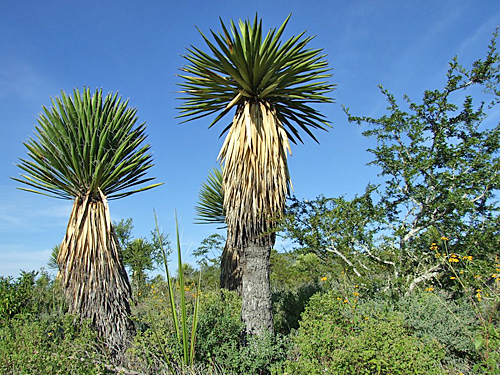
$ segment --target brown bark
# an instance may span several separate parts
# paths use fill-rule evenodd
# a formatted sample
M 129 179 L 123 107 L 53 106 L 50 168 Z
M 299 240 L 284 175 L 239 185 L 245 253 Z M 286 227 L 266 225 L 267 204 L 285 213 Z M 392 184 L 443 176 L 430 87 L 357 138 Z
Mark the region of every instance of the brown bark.
M 105 340 L 111 352 L 115 358 L 120 358 L 132 338 L 134 331 L 133 324 L 130 319 L 130 308 L 131 288 L 123 265 L 120 260 L 118 251 L 119 245 L 112 229 L 106 197 L 100 192 L 100 197 L 93 197 L 87 196 L 83 199 L 77 198 L 74 203 L 72 212 L 65 237 L 61 245 L 58 257 L 58 262 L 60 269 L 58 277 L 64 290 L 69 306 L 69 312 L 77 314 L 83 319 L 89 319 Z
M 240 261 L 240 251 L 237 250 L 237 248 L 232 248 L 226 243 L 222 254 L 221 265 L 221 272 L 220 283 L 220 287 L 231 291 L 236 291 L 241 297 L 242 289 L 242 271 Z
M 242 252 L 241 264 L 242 268 L 242 319 L 245 325 L 245 335 L 260 335 L 273 332 L 273 324 L 271 294 L 269 277 L 270 273 L 270 260 L 271 242 L 251 241 L 245 247 Z

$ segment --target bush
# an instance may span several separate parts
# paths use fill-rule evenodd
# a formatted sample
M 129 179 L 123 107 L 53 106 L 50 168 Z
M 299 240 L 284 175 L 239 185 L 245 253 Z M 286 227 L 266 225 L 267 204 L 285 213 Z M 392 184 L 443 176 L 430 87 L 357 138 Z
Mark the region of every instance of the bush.
M 97 334 L 86 324 L 75 324 L 75 317 L 53 314 L 44 316 L 40 319 L 12 319 L 0 329 L 0 374 L 42 374 L 46 375 L 55 374 L 106 374 L 104 363 L 108 362 L 106 357 L 101 354 L 97 339 Z
M 192 370 L 205 374 L 267 374 L 285 358 L 287 349 L 284 340 L 268 336 L 260 337 L 251 337 L 245 346 L 241 344 L 241 335 L 244 329 L 244 325 L 241 321 L 241 299 L 236 293 L 223 290 L 202 293 L 198 320 L 195 350 L 195 365 Z M 181 348 L 175 338 L 171 318 L 165 303 L 158 305 L 151 301 L 158 301 L 162 296 L 161 285 L 154 287 L 159 290 L 151 299 L 144 299 L 141 309 L 142 321 L 142 329 L 138 332 L 133 346 L 128 353 L 133 368 L 144 373 L 155 374 L 165 370 L 168 366 L 159 346 L 168 347 L 170 359 L 175 368 L 180 362 L 174 360 Z M 154 299 L 157 294 L 161 296 Z M 179 369 L 179 374 L 184 373 Z M 161 340 L 160 346 L 157 340 Z
M 224 351 L 225 346 L 229 345 L 238 344 L 244 327 L 241 321 L 241 300 L 235 292 L 230 292 L 226 290 L 215 292 L 210 292 L 203 294 L 200 303 L 200 308 L 198 322 L 196 348 L 196 361 L 208 362 L 212 363 L 218 360 L 220 356 L 225 357 Z
M 274 328 L 275 332 L 287 335 L 294 329 L 298 329 L 300 317 L 310 297 L 319 291 L 320 287 L 318 283 L 313 283 L 300 286 L 297 290 L 280 290 L 272 292 L 273 310 L 273 314 Z
M 294 345 L 290 359 L 286 364 L 286 371 L 292 374 L 399 374 L 444 374 L 441 364 L 444 354 L 442 347 L 435 341 L 422 342 L 418 337 L 412 336 L 405 326 L 402 315 L 389 310 L 383 314 L 380 309 L 373 315 L 361 314 L 357 309 L 364 310 L 362 306 L 356 307 L 336 296 L 331 292 L 318 294 L 312 297 L 303 315 L 297 335 L 293 339 Z
M 456 301 L 447 299 L 440 295 L 434 293 L 425 292 L 405 298 L 399 305 L 399 308 L 403 315 L 407 326 L 419 337 L 425 341 L 432 340 L 436 340 L 442 344 L 446 351 L 446 361 L 455 367 L 461 365 L 466 360 L 474 359 L 477 355 L 473 343 L 473 339 L 479 328 L 476 314 L 469 304 L 465 303 L 460 304 Z

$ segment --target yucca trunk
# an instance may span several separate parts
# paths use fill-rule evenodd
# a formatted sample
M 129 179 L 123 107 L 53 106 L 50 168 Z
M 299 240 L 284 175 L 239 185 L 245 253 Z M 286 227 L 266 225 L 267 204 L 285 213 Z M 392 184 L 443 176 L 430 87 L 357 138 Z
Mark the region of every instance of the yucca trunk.
M 271 294 L 269 282 L 270 266 L 269 262 L 271 249 L 274 244 L 275 236 L 272 232 L 276 220 L 282 215 L 286 201 L 286 196 L 290 182 L 287 164 L 286 151 L 290 152 L 288 137 L 273 108 L 261 103 L 247 102 L 237 109 L 231 128 L 219 155 L 224 163 L 223 175 L 224 205 L 228 230 L 228 248 L 239 251 L 242 273 L 242 318 L 245 324 L 247 334 L 255 334 L 259 335 L 272 330 L 272 317 Z
M 241 297 L 242 289 L 242 278 L 241 257 L 238 250 L 230 247 L 227 242 L 222 253 L 221 268 L 220 287 L 228 290 L 237 292 Z
M 104 339 L 115 356 L 120 355 L 129 343 L 134 331 L 133 324 L 129 319 L 130 309 L 131 288 L 124 267 L 121 262 L 118 251 L 119 247 L 117 239 L 112 228 L 107 200 L 103 193 L 99 190 L 98 196 L 93 196 L 89 194 L 85 197 L 75 199 L 65 237 L 61 245 L 58 257 L 58 263 L 60 267 L 59 278 L 69 305 L 70 312 L 78 314 L 82 318 L 90 320 Z

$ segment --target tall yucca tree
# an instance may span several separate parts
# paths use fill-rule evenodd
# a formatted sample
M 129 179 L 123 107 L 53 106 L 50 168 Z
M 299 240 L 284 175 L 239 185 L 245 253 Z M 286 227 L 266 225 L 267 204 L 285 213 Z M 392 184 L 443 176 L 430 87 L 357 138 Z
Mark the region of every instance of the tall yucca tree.
M 146 177 L 147 170 L 153 166 L 149 144 L 142 144 L 146 138 L 144 123 L 137 126 L 136 109 L 128 108 L 128 101 L 124 101 L 116 94 L 102 95 L 102 90 L 98 90 L 92 95 L 87 87 L 82 93 L 75 89 L 72 97 L 61 91 L 61 97 L 53 100 L 51 109 L 44 107 L 36 127 L 36 139 L 31 138 L 25 144 L 29 159 L 21 159 L 18 165 L 24 172 L 15 180 L 25 185 L 22 190 L 74 201 L 65 237 L 59 248 L 57 259 L 59 269 L 58 278 L 65 292 L 71 312 L 91 320 L 117 355 L 122 351 L 133 332 L 133 325 L 129 319 L 131 290 L 128 279 L 119 255 L 119 246 L 111 223 L 108 200 L 122 198 L 138 192 L 150 189 L 161 184 L 141 185 L 155 179 Z
M 219 154 L 218 158 L 224 166 L 223 173 L 224 205 L 230 248 L 240 251 L 242 266 L 242 316 L 248 334 L 259 334 L 272 329 L 272 322 L 269 277 L 269 256 L 276 237 L 271 233 L 275 220 L 282 215 L 291 184 L 287 163 L 287 152 L 291 153 L 289 142 L 303 141 L 299 134 L 300 128 L 316 141 L 313 131 L 317 129 L 326 129 L 328 122 L 310 103 L 327 103 L 333 101 L 326 95 L 335 87 L 327 81 L 331 75 L 322 50 L 306 48 L 313 37 L 304 37 L 304 32 L 281 43 L 281 38 L 289 19 L 290 15 L 278 30 L 272 29 L 263 37 L 262 21 L 256 16 L 254 21 L 240 21 L 238 27 L 232 21 L 228 29 L 221 19 L 222 34 L 211 31 L 214 43 L 199 31 L 211 52 L 207 53 L 195 47 L 188 48 L 187 65 L 182 70 L 184 101 L 180 108 L 182 117 L 187 121 L 218 113 L 210 127 L 235 109 L 233 120 L 221 133 L 227 135 Z
M 205 224 L 225 224 L 224 196 L 224 192 L 222 188 L 223 176 L 222 169 L 214 168 L 209 174 L 206 181 L 202 185 L 199 194 L 198 204 L 194 207 L 197 214 L 196 223 Z M 222 253 L 221 264 L 220 287 L 226 289 L 234 291 L 241 295 L 242 288 L 240 255 L 237 249 L 232 249 L 227 241 Z

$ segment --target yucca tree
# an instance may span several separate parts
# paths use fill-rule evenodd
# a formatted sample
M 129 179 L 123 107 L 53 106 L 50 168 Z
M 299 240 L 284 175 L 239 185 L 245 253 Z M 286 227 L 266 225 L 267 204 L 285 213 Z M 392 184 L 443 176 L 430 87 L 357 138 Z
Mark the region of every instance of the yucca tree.
M 222 169 L 213 168 L 207 177 L 207 181 L 203 183 L 199 193 L 199 198 L 197 206 L 195 208 L 197 215 L 197 219 L 196 223 L 207 224 L 213 224 L 213 223 L 225 225 L 224 194 L 222 187 L 223 175 Z M 241 268 L 239 252 L 235 249 L 229 247 L 230 243 L 226 242 L 221 259 L 221 264 L 220 287 L 226 289 L 234 291 L 241 295 L 242 284 L 241 275 Z
M 128 101 L 124 101 L 116 94 L 102 95 L 102 90 L 97 90 L 93 95 L 87 87 L 81 94 L 76 88 L 71 97 L 61 91 L 61 97 L 53 100 L 51 109 L 44 107 L 36 127 L 36 139 L 31 138 L 25 144 L 29 158 L 20 160 L 19 166 L 23 171 L 19 178 L 13 178 L 24 185 L 20 189 L 57 198 L 73 200 L 73 207 L 65 236 L 58 250 L 57 261 L 59 268 L 58 278 L 69 303 L 70 312 L 79 314 L 83 318 L 90 319 L 107 341 L 112 351 L 117 355 L 122 351 L 133 332 L 133 325 L 129 319 L 131 290 L 127 275 L 120 259 L 118 242 L 113 229 L 107 200 L 122 198 L 154 187 L 161 184 L 141 185 L 154 179 L 146 176 L 147 170 L 153 166 L 149 143 L 145 144 L 145 123 L 137 125 L 136 109 L 128 108 Z
M 183 67 L 182 81 L 183 103 L 180 108 L 181 114 L 187 121 L 218 113 L 210 127 L 234 110 L 233 120 L 221 133 L 227 135 L 218 157 L 224 167 L 223 172 L 224 206 L 228 231 L 228 245 L 240 252 L 242 267 L 242 316 L 248 334 L 259 334 L 272 329 L 272 322 L 269 280 L 269 263 L 270 249 L 274 244 L 275 236 L 272 232 L 275 221 L 282 215 L 291 184 L 287 163 L 287 152 L 291 153 L 289 142 L 301 142 L 300 129 L 316 141 L 313 131 L 317 129 L 326 129 L 328 122 L 310 103 L 327 103 L 333 101 L 326 95 L 334 88 L 327 80 L 331 76 L 322 50 L 306 48 L 313 37 L 304 37 L 304 32 L 281 43 L 281 38 L 290 16 L 285 21 L 278 30 L 272 28 L 264 38 L 262 24 L 256 15 L 254 21 L 240 21 L 238 28 L 232 21 L 229 29 L 221 19 L 222 33 L 211 32 L 214 42 L 199 31 L 210 51 L 205 52 L 195 47 L 188 48 L 187 65 Z

